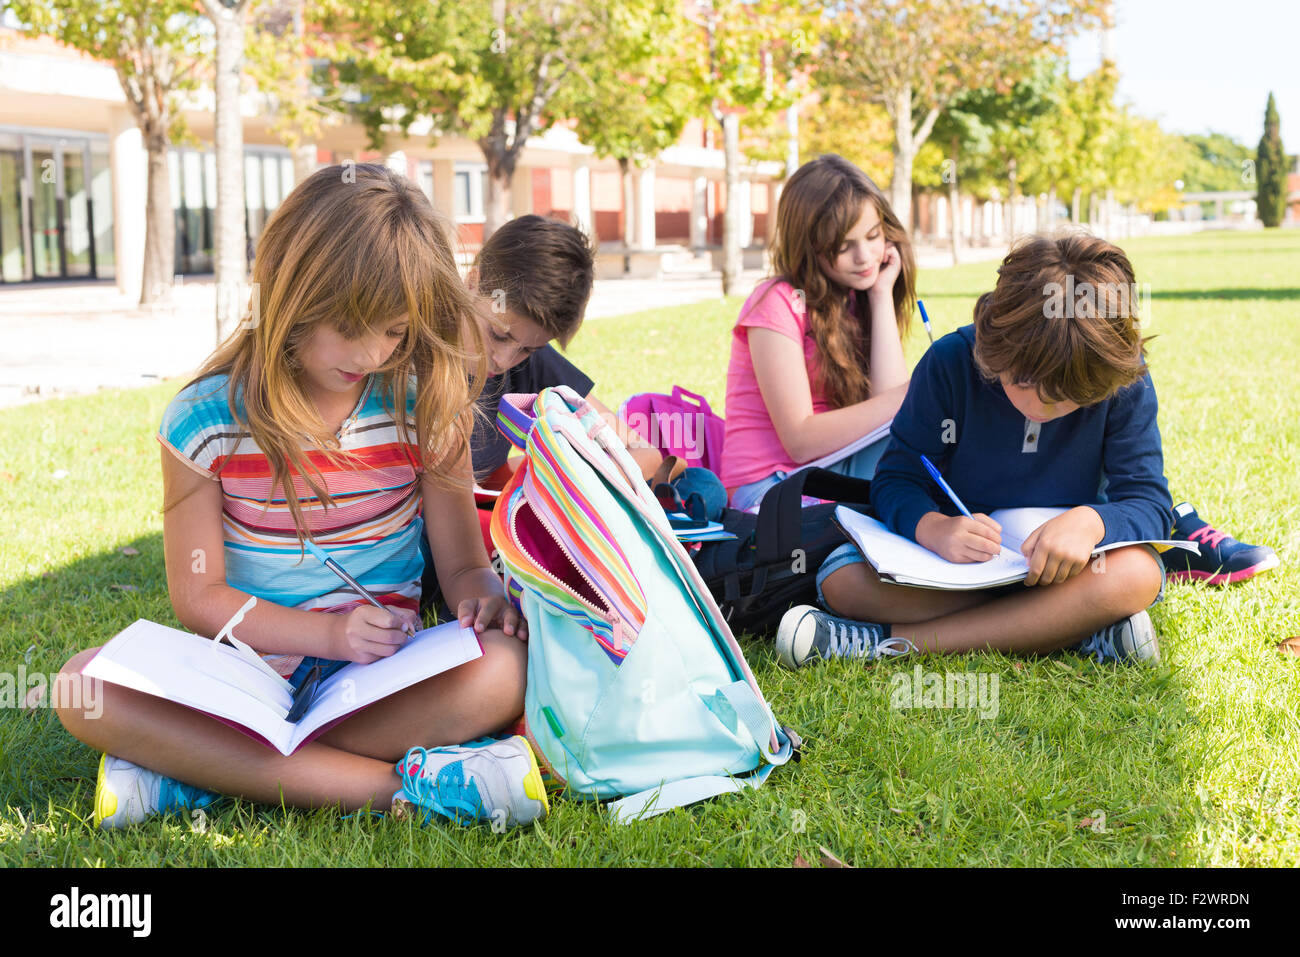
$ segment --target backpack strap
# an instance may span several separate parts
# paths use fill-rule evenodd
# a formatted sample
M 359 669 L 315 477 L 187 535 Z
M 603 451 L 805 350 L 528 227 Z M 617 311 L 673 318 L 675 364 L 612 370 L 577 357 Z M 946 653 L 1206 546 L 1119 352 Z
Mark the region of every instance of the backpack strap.
M 794 473 L 767 491 L 760 504 L 755 535 L 755 560 L 758 567 L 790 560 L 794 551 L 802 546 L 801 519 L 802 497 L 806 495 L 842 502 L 870 504 L 870 481 L 846 476 L 822 468 L 807 468 Z
M 720 775 L 689 778 L 666 783 L 657 788 L 649 789 L 620 799 L 607 805 L 616 823 L 627 824 L 657 816 L 678 807 L 682 807 L 720 795 L 760 787 L 775 766 L 766 763 L 752 774 L 742 778 L 734 778 Z
M 536 420 L 532 410 L 538 394 L 524 394 L 510 393 L 502 396 L 498 407 L 497 420 L 497 428 L 517 449 L 526 450 L 528 436 Z

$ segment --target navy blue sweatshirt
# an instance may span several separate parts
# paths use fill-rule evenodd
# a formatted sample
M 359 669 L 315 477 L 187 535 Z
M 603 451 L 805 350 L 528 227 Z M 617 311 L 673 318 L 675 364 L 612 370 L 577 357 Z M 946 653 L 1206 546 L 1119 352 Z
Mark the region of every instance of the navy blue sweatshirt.
M 1163 473 L 1163 459 L 1157 423 L 1157 399 L 1149 374 L 1102 402 L 1041 424 L 1031 422 L 1014 407 L 999 383 L 983 380 L 973 360 L 974 325 L 968 325 L 937 340 L 916 366 L 905 398 L 892 426 L 890 442 L 872 481 L 872 500 L 877 515 L 891 530 L 915 541 L 916 524 L 926 512 L 938 510 L 947 515 L 960 514 L 926 472 L 919 455 L 927 455 L 971 512 L 989 512 L 998 508 L 1038 506 L 1092 506 L 1102 518 L 1106 529 L 1100 543 L 1167 539 L 1171 528 L 1171 500 Z

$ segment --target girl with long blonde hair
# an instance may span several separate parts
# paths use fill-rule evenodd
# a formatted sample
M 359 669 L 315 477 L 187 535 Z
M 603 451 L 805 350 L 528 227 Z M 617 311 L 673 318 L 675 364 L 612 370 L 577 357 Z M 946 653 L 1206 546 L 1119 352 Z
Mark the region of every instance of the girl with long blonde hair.
M 265 226 L 254 264 L 254 310 L 168 406 L 161 425 L 164 544 L 170 597 L 181 624 L 199 635 L 213 636 L 255 596 L 237 634 L 297 689 L 313 675 L 323 678 L 349 662 L 369 663 L 397 652 L 418 619 L 424 534 L 448 605 L 480 638 L 482 657 L 371 704 L 286 757 L 205 715 L 169 701 L 105 684 L 101 717 L 61 708 L 59 717 L 74 736 L 102 752 L 94 817 L 105 828 L 132 823 L 154 812 L 203 806 L 218 793 L 303 807 L 330 805 L 386 811 L 397 804 L 420 812 L 526 824 L 547 810 L 535 759 L 522 736 L 456 747 L 507 726 L 523 712 L 526 625 L 508 602 L 483 548 L 473 502 L 469 452 L 474 403 L 488 370 L 473 301 L 456 270 L 450 227 L 415 186 L 383 166 L 347 164 L 320 169 L 295 188 Z M 304 548 L 306 540 L 327 552 L 385 607 L 370 605 Z M 63 670 L 73 677 L 98 649 L 77 654 Z

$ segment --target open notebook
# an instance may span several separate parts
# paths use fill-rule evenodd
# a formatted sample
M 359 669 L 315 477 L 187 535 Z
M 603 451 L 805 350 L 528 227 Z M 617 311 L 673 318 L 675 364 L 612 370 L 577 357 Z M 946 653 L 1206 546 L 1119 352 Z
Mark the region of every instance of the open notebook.
M 241 641 L 232 646 L 145 620 L 138 620 L 107 643 L 82 671 L 85 675 L 182 704 L 220 720 L 287 755 L 349 715 L 404 688 L 483 655 L 476 633 L 451 622 L 418 632 L 393 655 L 366 665 L 348 664 L 319 685 L 310 708 L 296 724 L 285 720 L 292 702 L 292 688 Z
M 800 469 L 816 467 L 826 468 L 854 454 L 863 448 L 889 435 L 892 420 L 852 442 L 844 447 L 815 460 L 801 464 Z
M 1065 508 L 1023 508 L 995 510 L 988 515 L 1002 527 L 1002 547 L 998 555 L 987 561 L 978 563 L 953 563 L 920 545 L 891 531 L 878 520 L 840 506 L 835 513 L 836 521 L 851 538 L 884 581 L 942 590 L 968 590 L 994 587 L 1023 580 L 1028 573 L 1028 562 L 1019 550 L 1033 531 L 1050 519 L 1065 512 Z M 1186 541 L 1161 540 L 1147 542 L 1161 551 L 1174 547 L 1197 551 L 1198 545 Z M 1115 542 L 1098 547 L 1092 554 L 1096 554 L 1140 542 Z

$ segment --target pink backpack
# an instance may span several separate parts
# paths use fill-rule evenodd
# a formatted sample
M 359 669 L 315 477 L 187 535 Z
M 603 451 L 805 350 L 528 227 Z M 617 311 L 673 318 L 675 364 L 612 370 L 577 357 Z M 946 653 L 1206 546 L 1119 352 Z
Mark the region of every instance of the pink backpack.
M 713 412 L 705 398 L 674 385 L 671 395 L 656 393 L 642 393 L 631 397 L 620 407 L 620 415 L 629 427 L 665 455 L 674 455 L 684 460 L 689 467 L 705 467 L 716 474 L 720 473 L 725 427 L 724 419 Z

